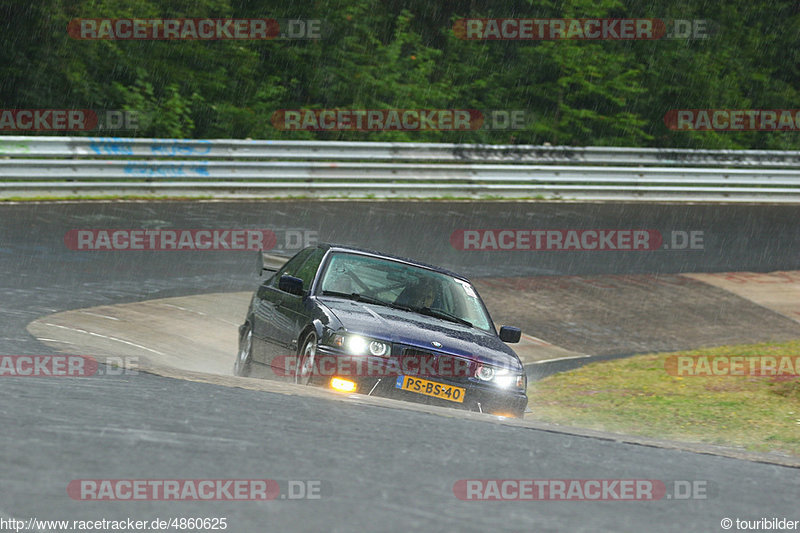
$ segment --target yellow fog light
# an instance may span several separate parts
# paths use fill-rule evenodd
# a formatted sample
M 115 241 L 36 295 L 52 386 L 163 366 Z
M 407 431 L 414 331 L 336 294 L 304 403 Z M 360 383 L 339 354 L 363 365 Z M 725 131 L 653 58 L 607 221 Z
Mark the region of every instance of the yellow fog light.
M 341 378 L 335 377 L 331 379 L 330 386 L 335 390 L 343 392 L 353 392 L 356 390 L 357 386 L 355 382 Z

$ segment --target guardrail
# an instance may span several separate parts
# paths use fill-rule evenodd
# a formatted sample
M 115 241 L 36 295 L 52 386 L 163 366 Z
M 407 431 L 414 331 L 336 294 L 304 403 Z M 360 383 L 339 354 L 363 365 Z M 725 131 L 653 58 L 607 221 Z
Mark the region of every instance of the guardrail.
M 0 136 L 0 195 L 9 196 L 135 195 L 237 197 L 241 196 L 378 197 L 488 197 L 609 200 L 731 201 L 750 202 L 800 202 L 800 151 L 712 150 L 421 143 L 147 139 L 115 138 Z

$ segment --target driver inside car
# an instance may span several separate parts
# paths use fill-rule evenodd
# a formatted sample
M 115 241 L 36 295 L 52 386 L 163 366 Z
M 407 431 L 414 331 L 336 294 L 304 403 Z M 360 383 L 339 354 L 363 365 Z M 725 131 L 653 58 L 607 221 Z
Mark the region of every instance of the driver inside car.
M 433 280 L 427 279 L 422 279 L 416 284 L 405 291 L 398 299 L 396 303 L 409 306 L 416 308 L 430 308 L 434 303 L 436 295 L 436 288 Z

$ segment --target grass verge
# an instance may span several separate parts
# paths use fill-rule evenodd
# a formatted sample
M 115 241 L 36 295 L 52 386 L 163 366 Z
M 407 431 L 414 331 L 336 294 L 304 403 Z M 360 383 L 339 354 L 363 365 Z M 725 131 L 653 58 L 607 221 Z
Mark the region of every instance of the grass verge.
M 689 376 L 684 366 L 682 372 L 677 372 L 675 355 L 704 356 L 702 360 L 714 362 L 712 357 L 733 356 L 785 356 L 777 361 L 793 362 L 795 373 L 800 373 L 800 340 L 788 342 L 719 347 L 671 354 L 653 354 L 590 364 L 575 370 L 555 375 L 531 384 L 528 389 L 529 405 L 533 412 L 530 417 L 543 421 L 605 431 L 673 440 L 739 447 L 752 451 L 785 453 L 800 456 L 800 378 L 788 375 L 787 366 L 777 367 L 784 375 L 757 376 L 730 375 L 721 364 L 719 375 Z M 743 373 L 747 374 L 751 359 L 746 359 Z M 692 369 L 706 369 L 695 364 Z

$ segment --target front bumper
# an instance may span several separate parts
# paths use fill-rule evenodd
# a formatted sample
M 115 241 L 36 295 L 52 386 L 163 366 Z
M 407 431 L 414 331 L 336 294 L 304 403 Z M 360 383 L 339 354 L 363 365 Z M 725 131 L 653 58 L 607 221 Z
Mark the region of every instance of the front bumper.
M 458 402 L 401 389 L 396 386 L 398 376 L 403 373 L 395 371 L 388 358 L 372 356 L 354 356 L 340 353 L 321 344 L 318 348 L 318 364 L 312 377 L 312 384 L 329 387 L 332 377 L 345 378 L 355 382 L 358 386 L 355 392 L 359 393 L 408 401 L 513 417 L 523 417 L 528 401 L 526 392 L 515 389 L 503 389 L 491 383 L 482 382 L 475 377 L 447 377 L 435 375 L 420 375 L 421 379 L 465 389 L 463 401 Z
M 396 387 L 396 378 L 385 378 L 380 380 L 372 379 L 363 383 L 359 382 L 359 392 L 367 393 L 374 388 L 372 395 L 392 398 L 430 405 L 435 405 L 505 416 L 522 418 L 529 400 L 524 392 L 499 389 L 495 387 L 473 383 L 467 383 L 435 377 L 424 377 L 428 381 L 465 388 L 463 403 L 425 395 Z

